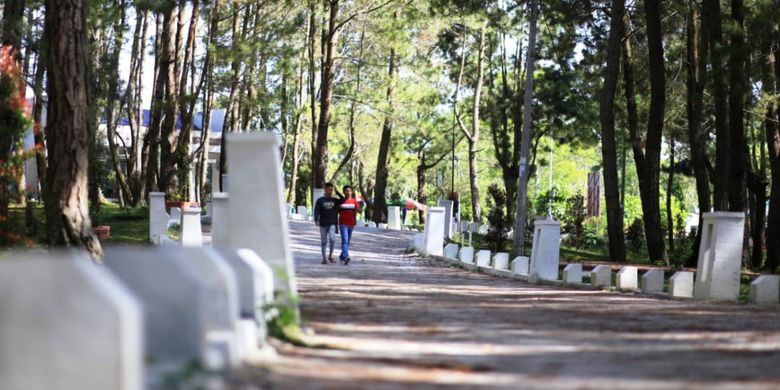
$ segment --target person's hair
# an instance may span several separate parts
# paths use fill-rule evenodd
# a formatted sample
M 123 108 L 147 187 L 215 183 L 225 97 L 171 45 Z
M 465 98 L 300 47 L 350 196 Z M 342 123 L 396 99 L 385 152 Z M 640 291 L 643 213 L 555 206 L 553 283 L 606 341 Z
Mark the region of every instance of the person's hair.
M 348 188 L 349 189 L 353 191 L 352 197 L 354 197 L 354 188 L 350 185 L 344 185 L 342 189 L 342 190 L 345 194 Z
M 333 183 L 329 182 L 325 183 L 324 187 L 326 188 L 330 188 L 335 187 Z

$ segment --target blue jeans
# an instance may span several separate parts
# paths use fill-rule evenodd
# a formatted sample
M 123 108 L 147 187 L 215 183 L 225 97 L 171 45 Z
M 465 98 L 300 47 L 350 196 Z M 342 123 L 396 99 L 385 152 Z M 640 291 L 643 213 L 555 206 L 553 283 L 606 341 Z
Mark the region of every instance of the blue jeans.
M 349 247 L 353 230 L 352 226 L 342 224 L 340 225 L 341 243 L 341 247 L 342 251 L 340 256 L 339 256 L 342 260 L 350 257 L 349 252 Z
M 326 256 L 326 247 L 329 242 L 330 245 L 330 250 L 329 255 L 332 256 L 334 248 L 335 243 L 335 239 L 336 225 L 329 225 L 327 226 L 320 226 L 321 244 L 321 249 L 322 257 L 325 258 Z

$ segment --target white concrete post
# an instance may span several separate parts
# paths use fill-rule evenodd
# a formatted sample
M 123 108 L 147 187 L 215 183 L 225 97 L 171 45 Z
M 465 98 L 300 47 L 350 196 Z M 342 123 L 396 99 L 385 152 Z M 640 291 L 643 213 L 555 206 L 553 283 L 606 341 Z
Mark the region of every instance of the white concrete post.
M 106 268 L 94 264 L 74 253 L 58 252 L 51 254 L 40 252 L 19 252 L 10 258 L 0 261 L 0 357 L 0 389 L 105 389 L 138 390 L 144 388 L 144 336 L 142 307 L 130 290 Z
M 444 243 L 444 219 L 445 208 L 433 207 L 428 209 L 428 213 L 425 226 L 424 235 L 424 250 L 426 256 L 442 256 Z
M 149 213 L 150 211 L 149 236 L 150 240 L 155 244 L 159 244 L 163 238 L 167 238 L 167 233 L 169 217 L 165 210 L 165 193 L 159 192 L 149 192 Z
M 710 300 L 736 301 L 739 295 L 744 223 L 744 212 L 715 212 L 703 214 L 702 236 L 700 246 L 694 293 L 695 299 Z
M 182 246 L 199 247 L 203 245 L 201 222 L 201 209 L 197 207 L 190 208 L 184 208 L 182 211 Z
M 660 269 L 650 269 L 642 275 L 640 283 L 641 291 L 645 293 L 659 293 L 663 292 L 664 282 L 664 271 Z
M 445 229 L 444 233 L 446 239 L 451 239 L 453 235 L 452 226 L 453 214 L 454 202 L 450 200 L 438 200 L 438 207 L 442 207 L 445 208 Z
M 694 272 L 678 271 L 670 278 L 669 285 L 669 295 L 673 297 L 677 297 L 692 298 L 694 293 Z
M 388 221 L 387 228 L 393 230 L 401 230 L 401 212 L 400 207 L 396 206 L 388 206 Z
M 269 132 L 235 133 L 227 135 L 228 151 L 228 164 L 231 176 L 236 185 L 230 188 L 230 199 L 228 206 L 231 226 L 230 231 L 230 243 L 233 247 L 251 249 L 266 262 L 274 271 L 276 289 L 297 295 L 295 269 L 289 239 L 289 229 L 284 209 L 285 202 L 281 168 L 279 164 L 279 140 L 277 135 Z
M 780 300 L 780 275 L 761 275 L 750 284 L 749 297 L 749 302 L 757 304 L 777 304 Z
M 582 284 L 582 263 L 571 263 L 567 264 L 563 271 L 563 279 L 564 283 L 569 284 Z
M 627 266 L 618 271 L 616 282 L 616 288 L 619 290 L 638 290 L 638 269 L 633 266 Z
M 538 220 L 534 222 L 535 228 L 529 272 L 529 277 L 537 277 L 543 280 L 558 280 L 558 271 L 560 248 L 560 222 L 550 219 L 546 220 Z
M 230 239 L 230 234 L 229 211 L 228 205 L 229 199 L 229 194 L 224 192 L 217 192 L 212 195 L 212 213 L 211 236 L 211 242 L 214 247 L 225 247 L 229 245 Z

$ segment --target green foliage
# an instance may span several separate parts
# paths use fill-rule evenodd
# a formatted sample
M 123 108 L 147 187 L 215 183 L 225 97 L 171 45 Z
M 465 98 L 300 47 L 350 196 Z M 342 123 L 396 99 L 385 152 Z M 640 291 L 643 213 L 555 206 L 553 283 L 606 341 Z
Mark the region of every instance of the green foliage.
M 487 219 L 492 229 L 487 234 L 485 238 L 491 245 L 491 249 L 496 252 L 502 251 L 506 244 L 507 240 L 506 236 L 512 226 L 512 221 L 506 214 L 506 205 L 507 201 L 505 191 L 495 184 L 488 186 L 488 192 L 486 196 L 486 200 L 488 208 Z
M 641 219 L 637 218 L 631 224 L 626 231 L 625 235 L 626 245 L 629 250 L 638 251 L 644 247 L 645 243 L 644 225 Z
M 585 246 L 586 240 L 584 223 L 586 218 L 585 201 L 584 196 L 578 192 L 577 194 L 570 196 L 566 201 L 566 210 L 562 221 L 563 225 L 563 232 L 569 235 L 567 244 L 577 248 L 581 248 Z

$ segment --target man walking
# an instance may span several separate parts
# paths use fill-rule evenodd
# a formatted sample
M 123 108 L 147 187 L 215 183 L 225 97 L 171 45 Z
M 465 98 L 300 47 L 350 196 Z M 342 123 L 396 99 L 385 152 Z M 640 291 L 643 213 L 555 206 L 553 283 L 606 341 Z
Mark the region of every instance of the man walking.
M 326 183 L 324 187 L 324 196 L 317 200 L 314 209 L 314 220 L 316 225 L 320 227 L 321 243 L 322 264 L 327 264 L 328 260 L 334 264 L 333 254 L 335 242 L 336 227 L 338 224 L 338 212 L 341 201 L 333 197 L 334 185 L 331 183 Z M 329 254 L 326 258 L 326 247 L 329 242 Z
M 339 225 L 341 237 L 341 247 L 342 251 L 339 257 L 343 265 L 348 265 L 350 261 L 349 248 L 354 227 L 356 224 L 356 217 L 357 213 L 360 213 L 360 205 L 355 198 L 354 195 L 352 186 L 346 184 L 343 189 L 345 199 L 340 200 L 339 211 Z

